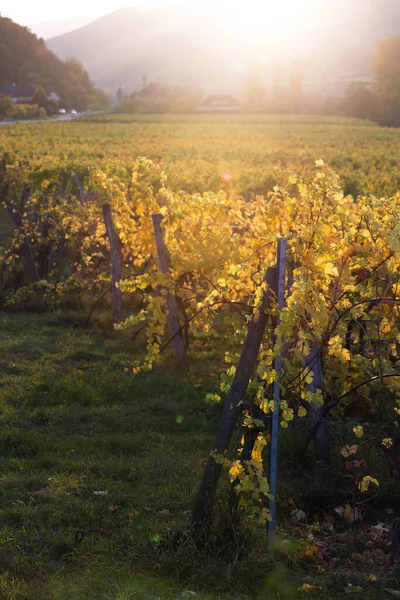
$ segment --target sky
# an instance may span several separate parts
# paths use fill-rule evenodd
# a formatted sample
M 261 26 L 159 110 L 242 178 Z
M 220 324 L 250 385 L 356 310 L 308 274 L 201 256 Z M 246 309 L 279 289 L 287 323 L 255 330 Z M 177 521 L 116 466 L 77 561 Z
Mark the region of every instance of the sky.
M 120 8 L 131 6 L 143 8 L 151 8 L 161 6 L 187 6 L 192 5 L 212 6 L 216 4 L 225 4 L 220 1 L 204 0 L 201 2 L 192 1 L 168 0 L 139 0 L 132 2 L 128 0 L 96 0 L 96 2 L 83 2 L 80 0 L 59 1 L 55 0 L 37 0 L 32 2 L 32 0 L 0 0 L 0 10 L 3 15 L 11 18 L 15 21 L 22 25 L 26 25 L 48 21 L 68 20 L 74 18 L 82 18 L 93 17 L 94 19 L 112 12 Z
M 286 18 L 288 5 L 292 10 L 288 11 L 297 15 L 300 11 L 308 11 L 311 4 L 322 0 L 261 0 L 135 0 L 96 0 L 96 2 L 82 2 L 82 0 L 0 0 L 0 14 L 9 17 L 19 24 L 27 26 L 40 23 L 44 21 L 60 21 L 78 18 L 86 18 L 95 19 L 123 7 L 132 6 L 143 8 L 148 8 L 172 6 L 182 6 L 186 8 L 196 7 L 225 10 L 230 13 L 235 11 L 245 15 L 258 14 L 262 11 L 271 10 L 279 13 L 282 18 Z M 282 8 L 286 4 L 285 12 Z

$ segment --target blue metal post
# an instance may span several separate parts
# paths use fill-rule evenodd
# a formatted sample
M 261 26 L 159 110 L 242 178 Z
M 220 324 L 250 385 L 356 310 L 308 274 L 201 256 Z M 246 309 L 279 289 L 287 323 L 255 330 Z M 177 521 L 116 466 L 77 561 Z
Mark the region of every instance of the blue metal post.
M 276 372 L 276 380 L 273 386 L 273 398 L 275 402 L 275 409 L 272 414 L 271 439 L 270 462 L 269 477 L 270 493 L 273 497 L 269 504 L 271 519 L 268 523 L 268 552 L 272 557 L 274 553 L 275 531 L 276 507 L 277 471 L 278 443 L 279 419 L 280 397 L 280 387 L 282 360 L 281 355 L 275 357 L 274 362 L 274 368 Z M 277 269 L 277 277 L 276 288 L 278 311 L 278 315 L 276 325 L 278 326 L 280 322 L 280 314 L 284 306 L 286 254 L 287 238 L 281 238 L 278 242 Z

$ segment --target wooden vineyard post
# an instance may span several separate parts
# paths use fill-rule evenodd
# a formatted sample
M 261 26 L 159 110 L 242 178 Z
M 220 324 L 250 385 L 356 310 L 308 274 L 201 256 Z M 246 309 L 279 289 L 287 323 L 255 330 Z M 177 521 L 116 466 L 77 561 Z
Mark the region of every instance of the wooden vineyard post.
M 121 244 L 114 226 L 110 204 L 107 203 L 102 205 L 103 216 L 110 245 L 110 255 L 112 274 L 112 310 L 114 322 L 119 324 L 122 320 L 122 295 L 118 285 L 121 279 L 122 270 L 121 249 Z
M 271 283 L 275 274 L 275 269 L 271 267 L 266 272 L 265 279 L 267 286 L 264 292 L 259 309 L 255 311 L 252 319 L 249 325 L 247 334 L 233 380 L 226 400 L 212 447 L 197 493 L 194 504 L 191 517 L 191 524 L 195 532 L 200 530 L 210 520 L 217 486 L 222 469 L 222 465 L 214 459 L 214 454 L 222 454 L 227 450 L 233 434 L 239 412 L 239 408 L 245 395 L 254 366 L 256 362 L 259 350 L 266 327 L 268 316 L 266 312 L 270 302 Z
M 269 508 L 271 519 L 268 523 L 268 553 L 273 556 L 274 552 L 275 538 L 276 504 L 277 476 L 278 440 L 279 422 L 280 394 L 280 387 L 282 360 L 281 356 L 279 355 L 274 358 L 274 369 L 276 372 L 276 379 L 273 386 L 273 396 L 275 403 L 275 408 L 272 414 L 270 459 L 269 480 L 270 492 L 272 499 L 269 503 Z M 284 306 L 285 284 L 286 252 L 287 242 L 286 238 L 280 238 L 278 243 L 276 290 L 278 313 L 276 324 L 278 326 L 280 322 L 280 314 Z
M 168 293 L 166 298 L 167 302 L 167 318 L 171 339 L 173 344 L 176 357 L 180 368 L 184 369 L 187 364 L 187 358 L 186 351 L 182 329 L 179 320 L 176 296 L 172 293 Z M 157 251 L 159 269 L 164 275 L 168 275 L 171 268 L 171 264 L 168 249 L 165 243 L 164 236 L 161 224 L 162 220 L 162 215 L 158 213 L 152 215 Z
M 315 444 L 318 449 L 325 452 L 327 448 L 327 432 L 326 423 L 324 417 L 324 410 L 323 406 L 318 406 L 315 402 L 311 402 L 308 411 L 308 419 L 312 428 Z M 313 381 L 308 386 L 309 391 L 315 394 L 319 388 L 321 391 L 323 387 L 323 382 L 321 362 L 319 355 L 319 346 L 317 343 L 311 350 L 307 358 L 307 365 L 313 373 Z

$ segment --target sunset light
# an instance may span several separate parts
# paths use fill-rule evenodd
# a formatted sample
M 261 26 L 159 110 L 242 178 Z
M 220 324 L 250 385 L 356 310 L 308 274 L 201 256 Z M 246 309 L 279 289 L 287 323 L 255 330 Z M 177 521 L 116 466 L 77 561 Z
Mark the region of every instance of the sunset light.
M 241 36 L 250 40 L 254 37 L 264 36 L 266 42 L 279 40 L 292 45 L 300 38 L 307 38 L 317 21 L 317 0 L 283 0 L 279 2 L 270 1 L 250 4 L 245 6 L 234 6 L 227 10 L 227 22 L 231 21 L 235 29 Z
M 190 600 L 265 600 L 319 598 L 342 600 L 350 593 L 368 600 L 400 595 L 400 0 L 95 0 L 0 0 L 0 531 L 0 598 L 12 600 Z

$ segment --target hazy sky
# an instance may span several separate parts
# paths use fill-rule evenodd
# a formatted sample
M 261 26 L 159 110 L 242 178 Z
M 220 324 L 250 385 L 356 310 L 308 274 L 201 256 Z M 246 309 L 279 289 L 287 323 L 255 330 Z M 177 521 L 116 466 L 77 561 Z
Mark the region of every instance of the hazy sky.
M 309 6 L 322 0 L 177 0 L 97 0 L 93 2 L 85 2 L 81 0 L 0 0 L 0 11 L 3 16 L 8 16 L 21 25 L 28 25 L 40 23 L 44 21 L 56 21 L 82 17 L 97 18 L 125 6 L 132 6 L 144 8 L 151 8 L 161 6 L 182 6 L 186 8 L 195 7 L 210 8 L 214 10 L 218 8 L 230 13 L 234 11 L 248 15 L 252 12 L 258 15 L 262 12 L 271 11 L 277 13 L 280 18 L 285 18 L 285 13 L 300 13 L 309 12 Z
M 162 6 L 202 6 L 229 5 L 229 2 L 224 2 L 220 0 L 203 0 L 198 2 L 189 0 L 139 0 L 135 1 L 125 0 L 97 0 L 94 2 L 83 2 L 80 0 L 0 0 L 0 10 L 3 15 L 11 18 L 15 21 L 23 25 L 27 25 L 52 20 L 65 20 L 80 17 L 91 17 L 96 18 L 123 7 L 132 6 L 144 8 L 148 8 Z

